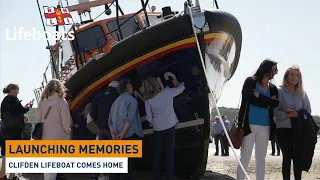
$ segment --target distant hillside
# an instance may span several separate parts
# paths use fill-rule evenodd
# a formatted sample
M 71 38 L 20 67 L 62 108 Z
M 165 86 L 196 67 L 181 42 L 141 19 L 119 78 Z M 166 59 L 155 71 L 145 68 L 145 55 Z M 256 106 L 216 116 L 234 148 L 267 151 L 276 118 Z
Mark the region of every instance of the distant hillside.
M 29 117 L 29 121 L 31 122 L 34 122 L 35 120 L 36 112 L 36 108 L 32 108 L 25 114 Z
M 31 108 L 27 113 L 26 115 L 28 116 L 29 120 L 31 123 L 35 122 L 36 110 L 36 108 Z
M 234 108 L 220 107 L 219 110 L 221 114 L 227 116 L 230 122 L 231 122 L 232 124 L 234 119 L 236 115 L 237 117 L 238 110 Z M 36 108 L 31 108 L 27 114 L 31 123 L 35 122 L 35 120 Z M 313 116 L 314 119 L 318 126 L 320 127 L 320 116 Z M 214 118 L 217 114 L 215 108 L 212 112 L 212 121 Z M 320 131 L 317 133 L 320 134 Z
M 238 112 L 238 109 L 233 108 L 221 107 L 220 106 L 219 110 L 221 114 L 221 116 L 223 115 L 227 116 L 230 122 L 233 123 L 235 116 L 237 116 Z M 313 116 L 314 119 L 318 126 L 320 127 L 320 116 Z M 212 112 L 212 121 L 216 115 L 217 117 L 217 113 L 215 109 Z M 318 131 L 319 136 L 320 135 L 320 131 Z

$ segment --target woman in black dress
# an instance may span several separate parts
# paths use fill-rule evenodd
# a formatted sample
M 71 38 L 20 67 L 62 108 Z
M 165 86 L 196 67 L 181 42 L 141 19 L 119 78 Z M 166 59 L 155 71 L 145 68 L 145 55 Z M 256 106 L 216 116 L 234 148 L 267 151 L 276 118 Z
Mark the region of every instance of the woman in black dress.
M 8 95 L 3 99 L 3 100 L 1 104 L 1 112 L 2 126 L 1 133 L 4 139 L 5 140 L 23 140 L 22 133 L 24 125 L 24 114 L 28 112 L 32 105 L 33 104 L 29 103 L 24 106 L 22 106 L 21 101 L 16 97 L 19 93 L 19 86 L 16 84 L 10 84 L 5 88 L 3 89 L 3 93 Z M 8 127 L 6 121 L 7 120 L 5 115 L 6 113 L 10 113 L 13 115 L 18 115 L 15 117 L 19 117 L 20 114 L 21 116 L 21 123 L 17 124 L 16 126 L 12 126 Z M 5 172 L 5 148 L 3 148 L 2 155 L 4 156 L 3 159 L 0 174 L 0 180 L 8 179 L 16 179 L 16 177 L 10 178 L 15 174 L 10 174 L 8 178 L 6 177 Z M 2 147 L 5 147 L 5 141 L 4 142 L 4 143 Z

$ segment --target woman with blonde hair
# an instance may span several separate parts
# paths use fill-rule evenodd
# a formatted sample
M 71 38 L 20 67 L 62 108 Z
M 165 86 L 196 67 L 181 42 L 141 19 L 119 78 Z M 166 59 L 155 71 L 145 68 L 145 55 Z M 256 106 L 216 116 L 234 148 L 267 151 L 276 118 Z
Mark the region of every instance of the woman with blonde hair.
M 44 89 L 41 96 L 41 99 L 38 105 L 36 113 L 36 119 L 37 123 L 43 122 L 42 136 L 41 140 L 68 140 L 70 135 L 70 130 L 71 118 L 68 103 L 65 98 L 66 94 L 65 92 L 66 90 L 62 83 L 56 79 L 51 79 Z M 57 175 L 56 173 L 44 173 L 44 180 L 55 180 Z
M 184 83 L 179 83 L 175 78 L 173 81 L 174 88 L 166 88 L 161 91 L 158 81 L 154 78 L 150 77 L 143 81 L 142 86 L 144 96 L 145 100 L 146 119 L 150 124 L 153 128 L 154 145 L 153 160 L 153 179 L 158 180 L 160 175 L 160 165 L 161 155 L 163 144 L 165 149 L 166 155 L 166 169 L 167 167 L 166 178 L 167 180 L 171 180 L 173 172 L 174 164 L 175 135 L 175 128 L 179 121 L 178 120 L 174 110 L 173 103 L 173 98 L 183 92 L 185 88 Z
M 283 155 L 282 170 L 283 180 L 290 180 L 291 159 L 293 160 L 294 174 L 295 180 L 301 180 L 302 171 L 300 158 L 293 155 L 293 140 L 292 136 L 293 132 L 291 122 L 291 118 L 297 118 L 298 116 L 297 111 L 302 109 L 306 110 L 311 114 L 311 108 L 309 99 L 303 87 L 302 75 L 298 66 L 292 66 L 286 70 L 283 79 L 283 84 L 279 88 L 279 100 L 280 102 L 278 107 L 274 109 L 276 124 L 276 130 L 278 141 Z

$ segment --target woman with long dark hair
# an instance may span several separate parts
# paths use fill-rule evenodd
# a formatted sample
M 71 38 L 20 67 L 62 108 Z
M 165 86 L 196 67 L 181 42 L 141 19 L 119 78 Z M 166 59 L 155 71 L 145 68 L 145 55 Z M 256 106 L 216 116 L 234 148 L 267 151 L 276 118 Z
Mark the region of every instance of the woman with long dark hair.
M 299 156 L 294 156 L 293 143 L 293 132 L 291 122 L 291 118 L 297 118 L 298 116 L 297 111 L 303 109 L 307 110 L 311 115 L 311 108 L 309 99 L 303 87 L 302 76 L 299 67 L 295 66 L 288 68 L 284 75 L 283 80 L 283 84 L 279 88 L 279 98 L 280 102 L 278 107 L 274 109 L 275 113 L 276 126 L 277 130 L 276 129 L 277 136 L 281 150 L 283 155 L 282 170 L 283 180 L 290 180 L 291 159 L 293 161 L 294 177 L 295 180 L 301 180 L 302 171 L 301 164 L 301 160 Z
M 5 88 L 3 89 L 3 93 L 8 95 L 3 99 L 3 100 L 1 104 L 1 109 L 2 129 L 1 133 L 5 140 L 18 140 L 23 140 L 22 133 L 24 125 L 24 114 L 28 112 L 32 105 L 33 104 L 29 103 L 24 106 L 23 107 L 17 96 L 19 93 L 19 86 L 16 84 L 10 84 Z M 15 174 L 10 174 L 8 178 L 6 177 L 5 172 L 5 141 L 2 147 L 3 149 L 4 147 L 3 153 L 2 151 L 3 159 L 0 174 L 0 180 L 5 179 L 15 179 L 15 177 L 11 177 Z M 8 122 L 7 124 L 7 121 L 11 121 L 13 119 L 5 119 L 9 116 L 5 116 L 5 113 L 9 113 L 16 118 L 21 118 L 21 122 L 18 122 L 14 125 L 10 123 Z M 8 127 L 9 125 L 10 124 L 10 127 Z
M 271 60 L 267 59 L 262 62 L 254 75 L 245 80 L 242 91 L 242 100 L 239 112 L 239 122 L 240 124 L 244 123 L 244 135 L 241 147 L 241 156 L 240 160 L 245 169 L 247 169 L 252 153 L 253 147 L 255 144 L 256 173 L 256 180 L 263 180 L 265 175 L 265 159 L 267 151 L 268 141 L 274 137 L 275 129 L 275 124 L 273 118 L 273 108 L 277 107 L 279 103 L 277 87 L 270 82 L 278 72 L 277 63 Z M 239 165 L 237 171 L 237 180 L 244 180 L 245 178 L 244 173 Z

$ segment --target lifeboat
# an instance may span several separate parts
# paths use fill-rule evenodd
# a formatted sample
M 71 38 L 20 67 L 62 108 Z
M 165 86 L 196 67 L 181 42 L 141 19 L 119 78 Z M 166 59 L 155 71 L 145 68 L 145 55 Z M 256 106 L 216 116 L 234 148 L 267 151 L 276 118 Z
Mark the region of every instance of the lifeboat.
M 235 72 L 239 61 L 242 42 L 242 34 L 240 25 L 237 19 L 230 13 L 216 9 L 201 10 L 198 0 L 195 5 L 189 0 L 180 5 L 184 12 L 180 13 L 171 10 L 170 6 L 164 6 L 161 12 L 156 12 L 153 6 L 148 12 L 147 7 L 148 2 L 141 1 L 141 10 L 135 13 L 124 14 L 117 1 L 109 0 L 98 0 L 96 1 L 88 1 L 66 7 L 71 12 L 90 13 L 92 7 L 105 6 L 105 14 L 110 16 L 113 3 L 115 5 L 116 17 L 111 17 L 99 20 L 90 19 L 73 25 L 69 30 L 74 32 L 75 40 L 61 40 L 54 46 L 48 48 L 59 55 L 52 56 L 51 65 L 54 77 L 60 79 L 68 89 L 68 93 L 74 98 L 71 105 L 72 117 L 80 127 L 74 129 L 73 139 L 95 139 L 96 135 L 91 133 L 86 127 L 86 118 L 83 113 L 86 105 L 92 102 L 95 96 L 112 81 L 124 78 L 130 79 L 134 88 L 134 96 L 137 98 L 144 132 L 143 145 L 143 158 L 135 162 L 134 170 L 151 171 L 153 148 L 152 142 L 153 132 L 145 118 L 144 99 L 140 90 L 143 80 L 150 76 L 157 78 L 161 87 L 172 86 L 172 78 L 185 83 L 186 90 L 174 99 L 175 111 L 179 120 L 179 124 L 176 130 L 176 140 L 174 174 L 183 178 L 200 178 L 205 174 L 210 136 L 210 102 L 213 98 L 218 101 L 225 85 Z M 164 170 L 165 162 L 161 162 Z

